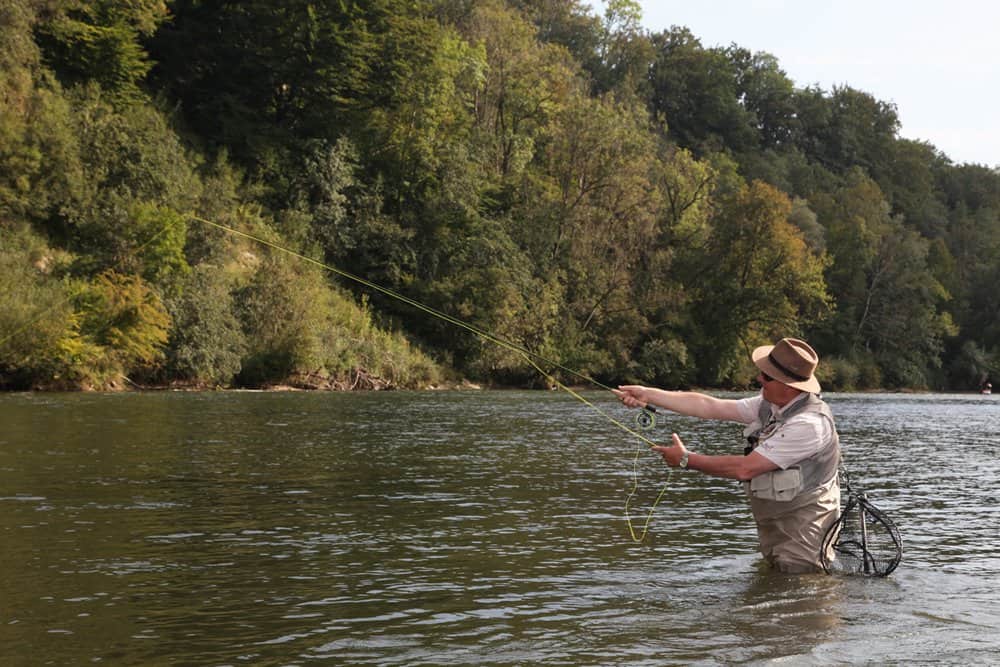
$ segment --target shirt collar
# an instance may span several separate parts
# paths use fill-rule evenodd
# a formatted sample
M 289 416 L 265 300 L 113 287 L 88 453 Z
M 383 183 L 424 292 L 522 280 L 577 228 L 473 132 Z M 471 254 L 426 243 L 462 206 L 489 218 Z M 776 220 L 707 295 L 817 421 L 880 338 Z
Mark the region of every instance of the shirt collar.
M 772 414 L 776 417 L 781 416 L 786 411 L 799 402 L 806 399 L 810 393 L 807 392 L 802 392 L 801 394 L 782 407 L 778 407 L 772 404 Z

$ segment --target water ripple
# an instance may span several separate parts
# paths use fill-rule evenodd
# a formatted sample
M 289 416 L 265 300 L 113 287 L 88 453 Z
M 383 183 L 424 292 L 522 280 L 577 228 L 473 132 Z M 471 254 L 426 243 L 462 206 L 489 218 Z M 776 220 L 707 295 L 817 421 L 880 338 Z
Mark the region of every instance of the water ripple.
M 6 604 L 0 658 L 69 664 L 96 660 L 124 664 L 303 664 L 307 662 L 392 665 L 551 664 L 920 663 L 947 655 L 958 664 L 990 662 L 1000 649 L 989 630 L 1000 623 L 994 602 L 1000 595 L 1000 559 L 995 544 L 1000 514 L 1000 402 L 953 396 L 830 395 L 853 479 L 903 530 L 905 562 L 888 581 L 779 576 L 760 568 L 753 525 L 738 485 L 689 473 L 673 473 L 644 544 L 632 544 L 625 523 L 625 500 L 633 485 L 635 442 L 563 394 L 512 392 L 392 394 L 388 411 L 384 395 L 162 394 L 0 397 L 6 438 L 0 450 L 0 528 L 7 571 L 0 593 Z M 696 450 L 716 454 L 739 451 L 739 428 L 664 415 L 651 437 L 662 442 L 675 430 Z M 632 521 L 642 521 L 666 477 L 662 461 L 641 449 Z

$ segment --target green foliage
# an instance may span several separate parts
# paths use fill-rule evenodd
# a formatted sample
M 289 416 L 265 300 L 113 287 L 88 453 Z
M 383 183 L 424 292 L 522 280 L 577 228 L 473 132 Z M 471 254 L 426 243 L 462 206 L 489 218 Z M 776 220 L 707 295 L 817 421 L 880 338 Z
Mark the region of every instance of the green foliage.
M 137 243 L 135 253 L 140 263 L 142 276 L 147 282 L 160 287 L 166 294 L 180 290 L 179 283 L 190 270 L 183 252 L 186 240 L 187 221 L 185 217 L 176 211 L 167 207 L 144 203 L 136 203 L 129 213 L 129 231 Z
M 251 280 L 237 295 L 238 312 L 245 332 L 248 347 L 237 382 L 250 386 L 264 386 L 294 379 L 302 383 L 327 383 L 348 376 L 353 369 L 360 369 L 390 386 L 408 386 L 430 384 L 440 380 L 439 372 L 433 363 L 402 340 L 374 329 L 369 311 L 355 306 L 331 290 L 318 271 L 280 256 L 266 257 Z
M 487 70 L 475 95 L 475 125 L 477 150 L 482 151 L 487 177 L 502 181 L 520 177 L 534 156 L 536 142 L 546 126 L 560 110 L 577 83 L 573 65 L 564 49 L 537 42 L 535 28 L 498 0 L 493 0 L 477 5 L 465 25 L 463 35 L 473 44 L 481 47 L 485 51 Z
M 79 139 L 79 160 L 87 179 L 86 191 L 75 208 L 64 215 L 48 219 L 48 227 L 53 235 L 66 237 L 69 243 L 80 255 L 79 272 L 91 274 L 107 269 L 138 274 L 167 292 L 174 291 L 187 269 L 183 251 L 185 243 L 185 222 L 181 211 L 190 210 L 198 196 L 200 186 L 186 151 L 162 114 L 149 104 L 136 104 L 119 111 L 109 104 L 100 88 L 89 86 L 74 91 L 75 121 Z
M 568 50 L 576 61 L 598 78 L 597 72 L 602 70 L 605 64 L 598 58 L 600 45 L 607 35 L 606 25 L 600 17 L 591 14 L 591 5 L 580 0 L 514 0 L 508 4 L 521 11 L 536 26 L 538 38 L 542 42 L 556 44 Z
M 553 192 L 557 198 L 545 209 L 546 221 L 538 221 L 552 230 L 538 256 L 541 268 L 558 268 L 566 278 L 564 317 L 574 324 L 563 328 L 581 344 L 604 348 L 590 357 L 608 360 L 587 368 L 588 373 L 610 372 L 615 365 L 611 359 L 624 360 L 636 344 L 636 337 L 647 324 L 629 301 L 636 290 L 635 269 L 639 266 L 646 250 L 655 243 L 658 232 L 656 223 L 662 196 L 653 183 L 659 168 L 656 146 L 641 107 L 609 97 L 597 99 L 577 99 L 565 109 L 546 147 L 547 170 L 554 180 Z
M 674 339 L 653 338 L 645 343 L 640 350 L 631 371 L 632 377 L 637 380 L 642 379 L 664 386 L 683 386 L 690 382 L 692 369 L 687 346 L 682 340 Z
M 19 238 L 4 238 L 19 243 L 19 249 L 0 252 L 0 279 L 4 284 L 0 300 L 3 316 L 0 320 L 0 384 L 21 388 L 102 388 L 119 384 L 123 377 L 135 373 L 152 373 L 161 361 L 171 321 L 160 299 L 140 277 L 104 272 L 91 280 L 57 281 L 45 273 L 55 253 L 36 238 L 22 233 Z M 26 239 L 33 245 L 30 249 L 24 244 Z
M 174 326 L 171 330 L 166 367 L 167 377 L 197 384 L 229 386 L 239 372 L 247 342 L 236 313 L 229 278 L 215 266 L 204 264 L 195 268 L 186 279 L 181 295 L 170 301 L 169 308 Z
M 168 312 L 158 295 L 139 277 L 107 271 L 96 276 L 93 280 L 76 284 L 72 293 L 73 302 L 81 316 L 80 329 L 81 336 L 100 350 L 100 356 L 90 361 L 81 379 L 87 382 L 104 383 L 134 372 L 148 373 L 155 370 L 164 358 L 163 350 L 168 340 L 171 322 Z
M 814 125 L 803 121 L 800 132 L 814 145 L 822 146 L 822 152 L 815 154 L 816 159 L 825 165 L 840 169 L 847 169 L 860 166 L 876 177 L 885 174 L 900 123 L 894 105 L 876 99 L 867 93 L 846 86 L 834 88 L 829 98 L 824 101 L 829 110 L 822 121 Z
M 0 211 L 13 216 L 40 219 L 71 214 L 84 198 L 85 176 L 78 155 L 79 148 L 68 102 L 62 98 L 57 87 L 44 83 L 19 90 L 0 91 L 12 104 L 0 106 Z
M 859 389 L 859 380 L 861 372 L 857 365 L 850 360 L 840 356 L 828 356 L 823 358 L 822 363 L 817 370 L 817 378 L 825 391 L 850 391 Z
M 927 266 L 930 243 L 892 214 L 877 185 L 856 171 L 847 185 L 820 207 L 829 232 L 829 249 L 833 258 L 827 279 L 839 306 L 831 328 L 845 351 L 870 352 L 884 370 L 886 380 L 896 386 L 926 386 L 931 370 L 939 366 L 944 340 L 958 334 L 950 315 L 942 308 L 951 297 Z
M 73 349 L 81 344 L 77 318 L 67 298 L 63 283 L 49 275 L 59 254 L 26 228 L 6 229 L 0 226 L 0 387 L 20 389 L 58 385 L 67 366 Z
M 549 343 L 553 325 L 548 316 L 559 308 L 550 290 L 553 286 L 544 284 L 535 277 L 527 257 L 518 250 L 503 225 L 492 221 L 474 218 L 448 230 L 449 236 L 441 239 L 441 245 L 449 249 L 448 257 L 441 257 L 440 275 L 433 284 L 424 286 L 423 298 L 433 307 L 457 317 L 499 337 L 530 349 L 537 349 Z M 478 379 L 503 378 L 516 382 L 526 374 L 533 377 L 521 355 L 440 321 L 430 319 L 411 309 L 407 314 L 411 319 L 421 319 L 423 336 L 429 340 L 449 340 L 448 350 L 456 367 Z
M 152 64 L 141 42 L 142 36 L 149 36 L 167 16 L 166 3 L 162 0 L 60 0 L 37 28 L 44 58 L 64 84 L 95 82 L 120 103 L 128 103 L 142 98 L 141 85 Z
M 781 69 L 777 60 L 773 55 L 761 52 L 753 53 L 745 49 L 734 46 L 727 49 L 726 53 L 734 73 L 737 89 L 737 96 L 746 110 L 752 115 L 753 122 L 759 134 L 760 144 L 764 150 L 780 148 L 792 138 L 796 115 L 794 84 Z
M 712 220 L 712 233 L 708 241 L 694 255 L 689 269 L 700 277 L 694 287 L 699 326 L 705 341 L 696 348 L 703 381 L 715 383 L 727 380 L 739 382 L 740 368 L 745 365 L 746 350 L 784 335 L 790 335 L 823 320 L 828 315 L 830 300 L 822 274 L 827 260 L 812 253 L 799 230 L 787 221 L 792 206 L 786 195 L 763 183 L 754 182 L 721 201 L 719 210 Z
M 652 37 L 656 52 L 656 59 L 649 71 L 651 109 L 666 118 L 671 134 L 680 145 L 700 153 L 717 151 L 725 147 L 738 152 L 750 151 L 759 145 L 760 137 L 755 127 L 753 114 L 741 104 L 737 68 L 725 50 L 717 48 L 706 49 L 688 29 L 676 27 Z
M 162 0 L 0 2 L 0 335 L 0 383 L 20 387 L 108 387 L 122 378 L 203 385 L 418 386 L 439 381 L 444 371 L 410 344 L 399 328 L 466 375 L 488 382 L 538 384 L 539 376 L 520 354 L 475 337 L 382 294 L 346 295 L 317 267 L 201 221 L 214 221 L 369 279 L 602 380 L 744 386 L 750 375 L 747 350 L 781 335 L 804 335 L 820 350 L 828 388 L 969 387 L 973 375 L 995 372 L 1000 340 L 1000 173 L 977 165 L 955 165 L 930 144 L 900 138 L 897 108 L 849 86 L 797 89 L 774 56 L 736 46 L 707 48 L 684 27 L 650 35 L 640 28 L 640 6 L 631 0 L 609 1 L 600 17 L 578 0 L 367 0 L 352 3 L 258 0 L 216 3 Z
M 645 91 L 647 73 L 656 56 L 653 45 L 641 25 L 642 11 L 640 4 L 634 0 L 613 0 L 607 2 L 596 48 L 596 58 L 583 59 L 583 63 L 589 70 L 593 79 L 593 90 L 598 94 L 616 90 L 628 94 L 634 91 Z
M 995 350 L 991 352 L 984 349 L 971 340 L 964 342 L 947 369 L 953 386 L 966 390 L 980 389 L 986 382 L 1000 377 L 1000 357 Z
M 181 210 L 188 209 L 198 196 L 198 184 L 193 175 L 193 165 L 179 137 L 170 124 L 169 119 L 152 105 L 145 103 L 131 105 L 121 110 L 115 109 L 108 101 L 100 88 L 89 85 L 75 89 L 71 96 L 81 144 L 81 158 L 97 200 L 112 196 L 119 200 L 143 200 L 172 206 Z M 101 202 L 96 200 L 90 205 L 100 210 Z
M 824 357 L 817 371 L 817 377 L 825 391 L 840 391 L 877 390 L 883 388 L 884 382 L 881 367 L 870 353 L 863 351 L 853 353 L 850 357 L 836 356 L 837 355 Z
M 173 20 L 162 28 L 150 45 L 153 58 L 158 62 L 155 78 L 173 98 L 181 100 L 185 117 L 196 131 L 264 175 L 276 198 L 284 197 L 288 177 L 296 172 L 298 151 L 303 144 L 317 139 L 332 141 L 346 133 L 362 143 L 372 136 L 367 125 L 372 113 L 381 114 L 408 100 L 400 98 L 418 64 L 436 50 L 440 31 L 419 14 L 420 4 L 393 0 L 353 3 L 336 3 L 299 0 L 277 3 L 267 0 L 232 3 L 206 3 L 193 0 L 179 0 L 172 5 Z
M 0 106 L 0 215 L 42 219 L 72 208 L 78 203 L 84 184 L 84 175 L 77 156 L 77 140 L 70 105 L 63 97 L 59 86 L 41 66 L 39 51 L 31 36 L 36 19 L 33 6 L 23 2 L 5 2 L 0 5 L 0 98 L 3 102 Z
M 407 36 L 412 61 L 409 74 L 394 92 L 398 100 L 395 104 L 375 110 L 369 120 L 370 128 L 376 132 L 381 170 L 397 192 L 397 201 L 404 204 L 418 201 L 447 177 L 448 161 L 469 142 L 475 90 L 483 84 L 486 68 L 486 54 L 481 47 L 473 47 L 452 31 L 446 31 L 432 23 L 423 22 L 415 24 L 421 34 Z
M 789 222 L 798 228 L 810 249 L 817 253 L 822 253 L 826 250 L 825 228 L 819 224 L 816 213 L 811 210 L 806 200 L 796 197 L 792 202 L 792 207 L 788 217 Z

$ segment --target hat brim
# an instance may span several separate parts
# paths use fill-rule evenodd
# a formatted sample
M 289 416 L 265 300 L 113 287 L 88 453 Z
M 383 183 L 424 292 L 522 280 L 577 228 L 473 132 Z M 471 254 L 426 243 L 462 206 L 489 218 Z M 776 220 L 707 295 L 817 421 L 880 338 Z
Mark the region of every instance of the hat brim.
M 774 347 L 773 345 L 767 345 L 756 348 L 752 353 L 752 358 L 755 366 L 769 376 L 788 386 L 811 393 L 821 393 L 821 388 L 820 384 L 813 374 L 804 381 L 797 380 L 788 376 L 785 372 L 780 369 L 771 362 L 769 356 Z

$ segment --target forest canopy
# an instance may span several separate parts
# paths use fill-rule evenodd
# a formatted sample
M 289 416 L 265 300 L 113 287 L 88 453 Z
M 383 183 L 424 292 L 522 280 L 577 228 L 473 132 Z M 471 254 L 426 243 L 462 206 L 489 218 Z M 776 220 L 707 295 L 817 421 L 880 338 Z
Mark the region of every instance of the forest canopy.
M 955 163 L 929 143 L 901 138 L 897 107 L 847 85 L 828 90 L 795 85 L 770 53 L 705 45 L 686 27 L 649 33 L 634 0 L 611 0 L 600 16 L 579 0 L 253 0 L 217 2 L 198 0 L 0 0 L 0 387 L 11 389 L 189 385 L 193 386 L 424 387 L 462 378 L 495 385 L 530 386 L 544 381 L 523 356 L 317 266 L 317 262 L 349 272 L 604 382 L 639 381 L 670 386 L 749 387 L 748 350 L 783 336 L 806 337 L 822 355 L 820 378 L 828 389 L 974 389 L 1000 370 L 1000 172 L 985 165 Z M 205 219 L 267 241 L 270 247 L 202 223 Z M 312 263 L 274 249 L 288 248 Z

